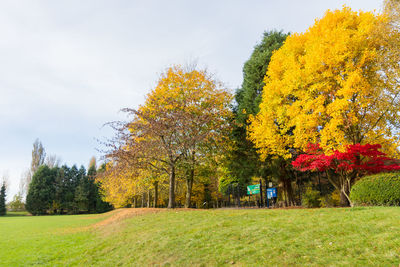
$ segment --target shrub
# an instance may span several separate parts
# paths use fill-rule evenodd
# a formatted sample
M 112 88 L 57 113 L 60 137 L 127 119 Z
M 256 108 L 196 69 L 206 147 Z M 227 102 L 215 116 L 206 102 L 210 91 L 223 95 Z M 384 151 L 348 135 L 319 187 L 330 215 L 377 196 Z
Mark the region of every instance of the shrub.
M 400 205 L 400 173 L 381 173 L 373 175 L 364 177 L 353 185 L 350 196 L 353 205 L 365 205 L 388 206 Z
M 307 208 L 316 208 L 321 206 L 320 194 L 318 191 L 314 190 L 313 189 L 311 185 L 309 185 L 306 187 L 306 191 L 302 198 L 302 206 L 303 206 Z
M 330 194 L 328 194 L 320 198 L 321 202 L 321 207 L 336 207 L 340 206 L 340 192 L 336 189 Z

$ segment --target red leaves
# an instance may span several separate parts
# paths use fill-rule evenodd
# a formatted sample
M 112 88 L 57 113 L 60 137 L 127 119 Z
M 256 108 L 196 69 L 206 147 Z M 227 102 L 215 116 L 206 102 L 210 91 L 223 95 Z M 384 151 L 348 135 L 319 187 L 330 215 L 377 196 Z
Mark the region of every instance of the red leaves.
M 296 160 L 291 163 L 297 169 L 301 171 L 324 171 L 329 169 L 333 169 L 337 172 L 342 171 L 348 172 L 353 171 L 371 173 L 377 173 L 387 171 L 400 170 L 400 163 L 394 159 L 387 157 L 386 154 L 380 151 L 381 145 L 377 144 L 375 145 L 367 144 L 363 145 L 359 144 L 352 145 L 348 145 L 345 152 L 336 151 L 331 155 L 325 155 L 319 145 L 320 144 L 309 144 L 306 150 L 306 154 L 299 155 Z

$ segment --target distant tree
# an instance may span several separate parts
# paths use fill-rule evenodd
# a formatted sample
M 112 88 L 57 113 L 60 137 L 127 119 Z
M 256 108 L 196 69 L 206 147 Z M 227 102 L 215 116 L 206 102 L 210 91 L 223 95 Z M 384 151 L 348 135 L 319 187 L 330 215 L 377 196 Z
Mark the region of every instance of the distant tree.
M 33 145 L 32 155 L 31 168 L 32 175 L 36 172 L 41 165 L 43 165 L 45 160 L 46 156 L 45 150 L 42 144 L 39 139 L 36 139 Z
M 76 204 L 77 212 L 79 213 L 84 212 L 88 212 L 89 210 L 89 184 L 87 178 L 88 177 L 83 177 L 79 182 L 78 186 L 75 189 L 75 196 L 74 200 Z
M 36 171 L 32 178 L 31 184 L 29 188 L 26 200 L 26 208 L 31 214 L 36 215 L 46 214 L 52 207 L 53 202 L 55 197 L 55 184 L 57 173 L 57 169 L 51 169 L 47 166 L 43 165 Z
M 36 139 L 34 143 L 33 144 L 32 154 L 31 165 L 30 169 L 23 175 L 26 176 L 22 179 L 26 180 L 23 183 L 25 187 L 25 190 L 22 190 L 27 193 L 29 189 L 29 186 L 31 182 L 33 176 L 40 166 L 44 164 L 46 156 L 45 150 L 43 145 L 42 144 L 39 139 Z
M 61 159 L 56 155 L 52 154 L 54 155 L 48 155 L 45 160 L 44 164 L 48 166 L 50 168 L 59 167 L 61 163 Z
M 15 194 L 17 195 L 14 195 L 13 199 L 8 205 L 10 211 L 24 211 L 25 209 L 25 205 L 20 194 Z
M 111 210 L 112 206 L 108 203 L 104 201 L 103 202 L 102 195 L 100 189 L 100 183 L 96 181 L 97 172 L 96 167 L 96 161 L 94 157 L 90 160 L 89 169 L 87 174 L 88 194 L 88 209 L 90 213 L 99 213 Z
M 89 164 L 89 168 L 87 176 L 91 184 L 91 187 L 89 197 L 89 212 L 93 212 L 100 213 L 108 211 L 113 209 L 113 207 L 107 202 L 103 200 L 104 198 L 103 194 L 102 194 L 100 181 L 96 180 L 98 173 L 103 173 L 105 170 L 105 164 L 101 165 L 97 171 L 96 168 L 96 161 L 94 157 L 93 157 L 90 162 Z
M 0 191 L 0 216 L 2 216 L 6 215 L 6 184 L 7 183 L 3 182 Z

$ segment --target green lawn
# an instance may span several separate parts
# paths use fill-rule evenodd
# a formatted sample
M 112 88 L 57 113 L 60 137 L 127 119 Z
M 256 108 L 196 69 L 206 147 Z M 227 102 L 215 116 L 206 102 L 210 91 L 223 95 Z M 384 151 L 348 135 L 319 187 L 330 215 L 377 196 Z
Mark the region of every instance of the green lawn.
M 400 262 L 400 207 L 385 208 L 381 208 L 270 210 L 176 210 L 137 216 L 126 219 L 119 218 L 108 224 L 104 223 L 96 227 L 88 227 L 105 219 L 112 220 L 120 211 L 103 215 L 41 216 L 9 216 L 0 218 L 0 264 L 5 266 L 38 265 L 60 265 L 141 266 L 145 265 L 174 266 L 212 266 L 235 265 L 241 266 L 278 265 L 288 266 L 299 265 L 318 265 L 398 266 Z

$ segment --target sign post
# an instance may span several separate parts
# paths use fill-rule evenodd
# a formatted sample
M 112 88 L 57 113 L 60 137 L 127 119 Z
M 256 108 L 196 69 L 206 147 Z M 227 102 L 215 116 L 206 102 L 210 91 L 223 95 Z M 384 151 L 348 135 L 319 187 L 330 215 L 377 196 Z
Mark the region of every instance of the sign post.
M 269 204 L 268 191 L 268 187 L 271 187 L 271 183 L 270 181 L 267 185 L 266 183 L 266 195 L 267 207 L 269 210 Z
M 262 188 L 262 180 L 261 179 L 259 180 L 260 184 L 260 207 L 264 207 L 263 197 Z

